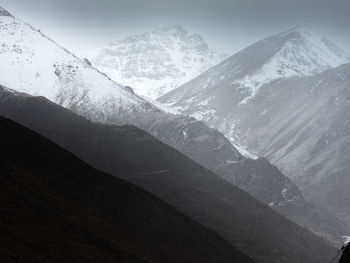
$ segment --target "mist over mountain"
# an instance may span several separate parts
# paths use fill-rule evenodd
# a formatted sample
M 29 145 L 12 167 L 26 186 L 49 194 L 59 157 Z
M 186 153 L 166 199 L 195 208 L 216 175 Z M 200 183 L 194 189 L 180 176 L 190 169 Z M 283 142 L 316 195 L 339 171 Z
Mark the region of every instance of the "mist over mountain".
M 163 142 L 175 148 L 205 167 L 213 171 L 226 180 L 251 194 L 264 203 L 300 225 L 333 242 L 338 243 L 341 239 L 336 221 L 329 226 L 329 219 L 321 219 L 317 212 L 306 201 L 295 185 L 287 178 L 267 162 L 256 161 L 248 162 L 246 157 L 242 156 L 232 144 L 219 132 L 194 119 L 179 115 L 168 114 L 160 104 L 155 105 L 135 94 L 130 88 L 126 88 L 116 83 L 89 65 L 87 61 L 81 60 L 61 47 L 32 27 L 12 17 L 3 18 L 5 25 L 9 21 L 14 21 L 3 29 L 4 42 L 2 47 L 7 47 L 11 43 L 16 42 L 20 51 L 5 48 L 0 56 L 4 57 L 2 69 L 12 73 L 0 77 L 2 83 L 10 83 L 8 87 L 16 91 L 24 91 L 30 94 L 43 96 L 77 113 L 95 121 L 119 124 L 131 124 L 147 131 Z M 167 32 L 166 35 L 177 34 L 181 28 L 176 27 L 171 33 Z M 46 47 L 38 50 L 37 46 Z M 266 191 L 267 182 L 270 190 Z M 318 224 L 313 222 L 324 222 Z
M 225 262 L 290 263 L 301 262 L 328 263 L 336 254 L 334 246 L 339 246 L 349 237 L 350 203 L 348 192 L 350 184 L 348 175 L 350 152 L 349 116 L 350 56 L 331 40 L 304 28 L 296 28 L 265 38 L 229 57 L 211 49 L 201 35 L 192 33 L 180 25 L 171 25 L 128 37 L 94 50 L 80 51 L 78 57 L 34 27 L 0 7 L 0 118 L 3 146 L 0 163 L 3 201 L 1 206 L 6 215 L 1 228 L 4 233 L 0 252 L 10 261 L 43 260 L 53 262 L 61 261 L 186 262 Z
M 30 94 L 44 96 L 51 100 L 74 110 L 78 110 L 82 112 L 92 112 L 96 115 L 103 115 L 103 111 L 107 109 L 123 118 L 125 112 L 150 111 L 157 111 L 158 109 L 139 97 L 130 89 L 124 87 L 110 80 L 109 78 L 90 66 L 87 62 L 80 59 L 62 47 L 30 25 L 12 16 L 8 15 L 8 12 L 2 11 L 0 18 L 0 39 L 1 43 L 0 52 L 0 63 L 1 83 L 10 88 Z
M 303 194 L 323 209 L 329 209 L 347 225 L 349 212 L 344 212 L 347 195 L 339 185 L 347 185 L 347 180 L 343 175 L 349 154 L 346 149 L 348 136 L 345 127 L 347 122 L 346 111 L 348 79 L 349 68 L 347 64 L 350 60 L 349 55 L 325 38 L 298 28 L 265 39 L 243 50 L 184 85 L 160 98 L 159 101 L 176 108 L 179 112 L 193 116 L 222 131 L 231 142 L 241 145 L 257 155 L 266 157 L 302 189 Z M 332 199 L 332 205 L 326 200 Z
M 290 221 L 249 195 L 169 146 L 162 143 L 143 131 L 132 126 L 118 126 L 100 123 L 94 123 L 55 104 L 42 97 L 35 97 L 3 90 L 1 97 L 1 114 L 31 128 L 37 132 L 46 136 L 61 146 L 75 154 L 94 167 L 128 181 L 152 193 L 194 220 L 218 233 L 243 253 L 247 255 L 257 262 L 280 262 L 282 257 L 284 262 L 327 262 L 329 254 L 334 254 L 334 248 L 328 243 L 305 229 Z
M 208 45 L 200 35 L 190 33 L 183 27 L 179 25 L 167 26 L 144 34 L 131 36 L 110 45 L 89 51 L 82 52 L 81 56 L 89 59 L 94 66 L 117 82 L 127 86 L 131 86 L 136 93 L 150 98 L 154 100 L 194 78 L 208 69 L 225 59 L 227 55 L 217 53 L 209 49 Z

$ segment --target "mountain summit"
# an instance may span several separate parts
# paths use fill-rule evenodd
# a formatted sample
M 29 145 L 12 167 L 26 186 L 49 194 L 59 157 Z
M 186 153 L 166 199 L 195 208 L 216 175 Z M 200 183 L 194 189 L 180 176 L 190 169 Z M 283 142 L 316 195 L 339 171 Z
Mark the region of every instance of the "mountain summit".
M 220 55 L 209 49 L 207 44 L 200 35 L 189 33 L 183 26 L 177 25 L 160 28 L 140 35 L 130 36 L 113 44 L 83 53 L 82 56 L 86 57 L 91 61 L 93 65 L 119 83 L 130 86 L 139 94 L 155 99 L 181 85 L 197 76 L 226 58 L 226 55 Z
M 245 134 L 237 134 L 235 128 L 240 119 L 237 115 L 239 110 L 258 96 L 263 86 L 277 79 L 307 76 L 313 75 L 349 62 L 350 56 L 329 40 L 303 28 L 295 28 L 269 37 L 237 53 L 223 62 L 207 71 L 193 80 L 161 97 L 158 101 L 171 105 L 181 112 L 205 121 L 211 126 L 219 129 L 234 143 L 244 138 Z
M 142 111 L 158 111 L 158 109 L 146 101 L 134 94 L 132 90 L 117 84 L 84 61 L 80 59 L 44 35 L 41 31 L 34 28 L 28 24 L 12 16 L 5 10 L 1 8 L 0 25 L 0 83 L 11 89 L 37 96 L 38 95 L 47 97 L 50 100 L 70 109 L 83 113 L 89 112 L 93 115 L 103 117 L 106 111 L 112 112 L 119 116 L 123 116 L 127 113 Z
M 272 36 L 249 47 L 179 88 L 163 96 L 159 101 L 176 107 L 179 111 L 198 118 L 222 132 L 233 142 L 246 146 L 248 150 L 268 159 L 297 184 L 308 201 L 312 201 L 324 211 L 329 211 L 343 221 L 345 226 L 349 228 L 349 205 L 348 190 L 349 152 L 350 138 L 349 131 L 350 65 L 345 63 L 350 61 L 349 55 L 329 40 L 303 29 L 297 28 Z

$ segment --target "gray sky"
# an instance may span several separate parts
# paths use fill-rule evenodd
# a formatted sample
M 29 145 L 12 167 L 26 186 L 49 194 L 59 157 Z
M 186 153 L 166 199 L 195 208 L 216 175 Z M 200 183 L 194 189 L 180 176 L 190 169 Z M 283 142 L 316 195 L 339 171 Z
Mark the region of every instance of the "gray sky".
M 114 42 L 126 36 L 154 29 L 165 25 L 180 24 L 192 32 L 201 34 L 208 43 L 211 48 L 217 51 L 232 54 L 254 42 L 273 34 L 298 26 L 304 26 L 315 32 L 328 37 L 350 53 L 350 0 L 17 0 L 16 0 L 0 0 L 0 5 L 16 16 L 30 23 L 41 30 L 62 45 L 75 52 Z

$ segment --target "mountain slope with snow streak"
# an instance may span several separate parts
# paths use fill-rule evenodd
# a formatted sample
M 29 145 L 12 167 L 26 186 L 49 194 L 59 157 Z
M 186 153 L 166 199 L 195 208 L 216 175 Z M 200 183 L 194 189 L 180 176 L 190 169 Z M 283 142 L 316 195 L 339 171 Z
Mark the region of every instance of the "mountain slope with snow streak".
M 215 129 L 211 129 L 204 124 L 193 119 L 169 114 L 161 110 L 156 106 L 134 94 L 131 89 L 120 86 L 103 74 L 89 65 L 88 61 L 81 60 L 45 36 L 39 31 L 11 16 L 6 12 L 0 12 L 5 15 L 0 16 L 1 33 L 0 76 L 0 83 L 6 84 L 12 91 L 24 92 L 37 96 L 44 96 L 57 103 L 79 114 L 99 122 L 106 122 L 116 124 L 132 124 L 147 131 L 163 142 L 175 148 L 198 162 L 205 167 L 217 172 L 222 177 L 231 182 L 241 173 L 241 162 L 246 161 L 223 135 Z M 265 172 L 274 168 L 268 163 L 256 162 L 252 169 L 245 173 L 249 185 L 243 179 L 237 186 L 248 191 L 253 191 L 252 195 L 268 205 L 273 201 L 275 210 L 286 207 L 297 207 L 305 201 L 295 187 L 287 188 L 287 193 L 283 192 L 288 182 L 287 178 L 279 172 L 272 174 Z M 275 187 L 267 194 L 260 182 L 266 182 L 273 178 Z M 302 210 L 297 209 L 302 218 L 308 217 Z M 260 177 L 259 181 L 254 182 L 257 173 Z M 289 208 L 285 214 L 288 218 Z M 244 167 L 251 163 L 245 162 Z M 169 127 L 173 128 L 169 133 Z
M 204 121 L 209 125 L 220 130 L 231 142 L 245 147 L 244 140 L 246 136 L 236 128 L 245 109 L 254 98 L 258 99 L 263 86 L 277 79 L 307 76 L 313 75 L 349 62 L 350 56 L 326 38 L 321 37 L 302 28 L 296 28 L 291 30 L 269 37 L 241 51 L 182 86 L 162 96 L 159 101 L 172 107 L 180 112 Z M 259 113 L 264 115 L 264 110 Z

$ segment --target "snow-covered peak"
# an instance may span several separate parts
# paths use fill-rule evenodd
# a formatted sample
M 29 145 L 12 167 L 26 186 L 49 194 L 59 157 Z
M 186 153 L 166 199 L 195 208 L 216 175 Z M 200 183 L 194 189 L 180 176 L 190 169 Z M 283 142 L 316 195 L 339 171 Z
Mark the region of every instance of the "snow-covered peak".
M 213 92 L 229 85 L 227 88 L 241 90 L 240 103 L 244 104 L 256 96 L 263 85 L 279 78 L 299 77 L 313 75 L 349 62 L 350 58 L 348 54 L 325 37 L 319 36 L 311 31 L 304 28 L 293 28 L 293 29 L 271 36 L 256 43 L 242 50 L 216 66 L 207 71 L 189 83 L 164 95 L 159 101 L 173 104 L 186 98 L 192 98 L 201 97 L 199 103 L 203 102 L 203 93 Z
M 0 5 L 0 16 L 8 16 L 12 17 L 12 15 L 6 10 L 2 7 Z
M 350 56 L 345 51 L 340 48 L 334 43 L 325 37 L 317 34 L 311 31 L 306 28 L 295 28 L 285 33 L 291 38 L 288 40 L 295 44 L 300 46 L 302 44 L 304 48 L 309 50 L 311 54 L 308 56 L 313 56 L 319 60 L 315 64 L 319 63 L 325 65 L 332 67 L 336 67 L 342 64 L 346 63 L 350 61 Z
M 279 79 L 289 79 L 313 75 L 350 62 L 349 55 L 329 40 L 303 28 L 296 28 L 274 35 L 258 42 L 237 53 L 216 66 L 208 70 L 196 78 L 176 89 L 162 96 L 158 101 L 175 109 L 179 112 L 196 118 L 205 122 L 210 126 L 219 130 L 234 144 L 245 146 L 246 131 L 242 132 L 238 130 L 241 120 L 240 111 L 254 106 L 256 101 L 265 100 L 258 94 L 263 94 L 264 87 L 268 88 L 271 83 Z M 262 109 L 259 115 L 264 116 L 269 109 Z
M 313 75 L 349 62 L 350 56 L 325 37 L 320 36 L 305 28 L 295 28 L 271 37 L 256 44 L 258 46 L 269 45 L 273 48 L 276 48 L 276 52 L 272 53 L 263 63 L 260 68 L 257 69 L 234 82 L 239 86 L 250 91 L 249 95 L 241 101 L 241 104 L 246 103 L 258 93 L 261 86 L 274 80 L 280 78 L 307 76 Z M 249 47 L 245 52 L 250 52 Z M 280 46 L 276 47 L 277 42 Z
M 80 113 L 90 112 L 101 116 L 101 118 L 108 113 L 119 113 L 159 110 L 155 106 L 134 94 L 130 88 L 123 87 L 110 79 L 102 73 L 92 67 L 85 61 L 80 59 L 44 35 L 41 31 L 34 28 L 28 24 L 17 19 L 11 16 L 0 16 L 0 84 L 1 84 L 13 90 L 26 93 L 37 96 L 43 96 L 63 106 L 71 109 Z
M 116 81 L 125 85 L 130 86 L 139 94 L 150 98 L 155 99 L 167 92 L 174 89 L 200 74 L 211 67 L 225 59 L 227 55 L 220 55 L 209 49 L 207 44 L 200 35 L 191 33 L 182 26 L 178 25 L 168 26 L 138 35 L 130 36 L 117 42 L 104 47 L 82 53 L 81 56 L 86 57 L 91 61 L 93 65 Z

